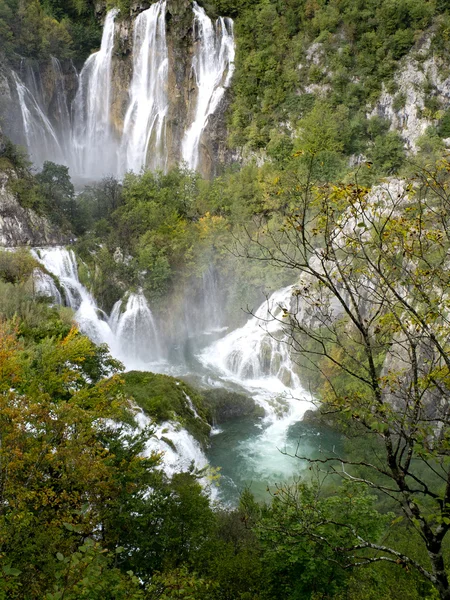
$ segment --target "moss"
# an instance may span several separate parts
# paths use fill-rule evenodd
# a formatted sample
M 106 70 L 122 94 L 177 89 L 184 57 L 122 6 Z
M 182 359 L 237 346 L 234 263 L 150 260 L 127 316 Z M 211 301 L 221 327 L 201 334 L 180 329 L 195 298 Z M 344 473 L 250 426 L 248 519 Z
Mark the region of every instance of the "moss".
M 145 372 L 130 371 L 124 375 L 126 393 L 144 410 L 146 414 L 158 423 L 170 420 L 177 421 L 203 445 L 207 445 L 210 431 L 211 413 L 201 395 L 185 383 L 169 376 Z M 190 399 L 199 417 L 196 416 L 190 405 Z

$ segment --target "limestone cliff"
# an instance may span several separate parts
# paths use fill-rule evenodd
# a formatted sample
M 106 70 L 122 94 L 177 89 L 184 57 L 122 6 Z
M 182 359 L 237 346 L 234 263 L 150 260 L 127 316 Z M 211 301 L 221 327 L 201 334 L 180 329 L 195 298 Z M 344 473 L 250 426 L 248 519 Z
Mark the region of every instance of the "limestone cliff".
M 417 45 L 401 62 L 397 73 L 394 79 L 395 92 L 389 90 L 385 84 L 380 97 L 368 116 L 378 116 L 388 119 L 391 124 L 391 129 L 399 132 L 404 139 L 406 147 L 415 153 L 417 149 L 417 142 L 429 127 L 436 124 L 443 112 L 450 107 L 450 77 L 448 77 L 448 66 L 444 64 L 442 60 L 433 54 L 431 42 L 433 34 L 429 33 Z
M 36 246 L 60 245 L 68 242 L 68 237 L 62 233 L 44 217 L 38 215 L 33 209 L 21 207 L 17 194 L 13 191 L 11 183 L 18 178 L 16 171 L 6 158 L 2 158 L 7 143 L 0 130 L 0 247 Z

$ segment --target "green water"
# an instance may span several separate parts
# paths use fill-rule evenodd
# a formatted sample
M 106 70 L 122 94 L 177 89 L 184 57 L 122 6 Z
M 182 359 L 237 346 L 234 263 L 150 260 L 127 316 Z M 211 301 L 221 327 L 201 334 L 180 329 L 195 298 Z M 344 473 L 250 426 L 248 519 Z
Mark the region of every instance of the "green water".
M 258 500 L 268 500 L 276 485 L 287 483 L 299 478 L 309 478 L 308 462 L 294 456 L 296 455 L 316 458 L 330 454 L 334 449 L 338 450 L 341 444 L 339 435 L 327 428 L 319 428 L 300 421 L 290 426 L 287 431 L 282 432 L 282 422 L 265 425 L 260 421 L 256 422 L 250 419 L 243 419 L 225 424 L 220 427 L 221 432 L 212 436 L 210 448 L 207 453 L 207 458 L 212 466 L 220 469 L 219 498 L 224 504 L 236 505 L 242 492 L 249 488 Z M 283 443 L 279 443 L 282 435 L 284 435 Z

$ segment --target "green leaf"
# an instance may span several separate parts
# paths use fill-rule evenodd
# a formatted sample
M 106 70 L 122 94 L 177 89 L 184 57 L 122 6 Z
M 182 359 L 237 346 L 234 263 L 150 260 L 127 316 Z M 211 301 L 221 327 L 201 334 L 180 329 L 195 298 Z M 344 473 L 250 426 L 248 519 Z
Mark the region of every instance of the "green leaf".
M 56 556 L 59 561 L 63 561 L 64 559 L 63 553 L 62 555 L 59 551 L 56 555 Z

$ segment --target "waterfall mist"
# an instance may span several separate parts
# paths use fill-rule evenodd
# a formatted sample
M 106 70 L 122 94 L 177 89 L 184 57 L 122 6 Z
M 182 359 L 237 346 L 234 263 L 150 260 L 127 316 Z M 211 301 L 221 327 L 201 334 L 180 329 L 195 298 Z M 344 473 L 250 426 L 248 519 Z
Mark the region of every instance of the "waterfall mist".
M 111 107 L 112 63 L 112 57 L 114 45 L 115 20 L 119 12 L 116 8 L 108 12 L 105 22 L 100 50 L 89 57 L 80 73 L 78 89 L 74 102 L 74 114 L 72 142 L 73 146 L 73 154 L 66 159 L 73 173 L 84 178 L 100 179 L 102 176 L 116 171 L 116 141 L 112 130 L 110 112 Z

